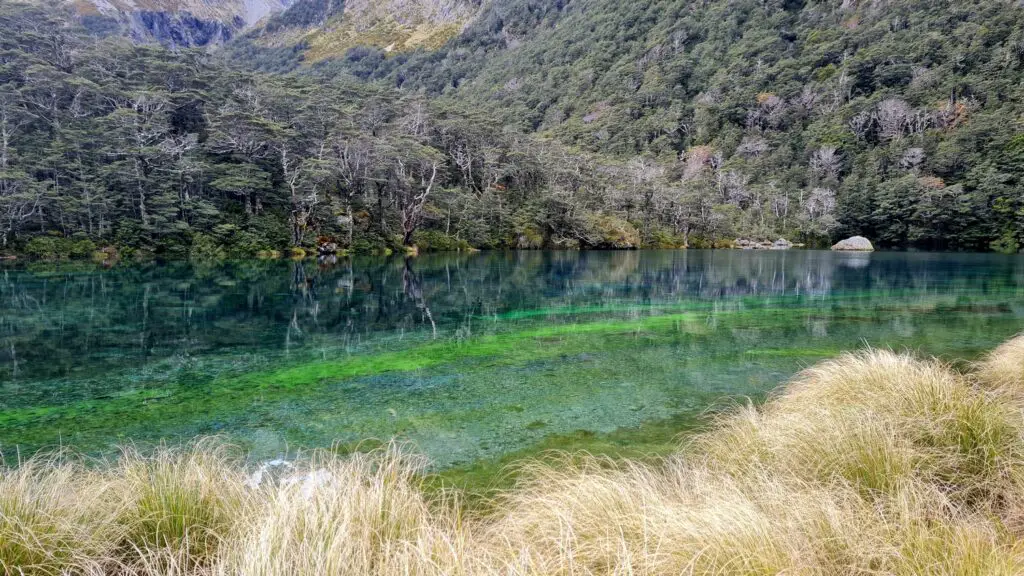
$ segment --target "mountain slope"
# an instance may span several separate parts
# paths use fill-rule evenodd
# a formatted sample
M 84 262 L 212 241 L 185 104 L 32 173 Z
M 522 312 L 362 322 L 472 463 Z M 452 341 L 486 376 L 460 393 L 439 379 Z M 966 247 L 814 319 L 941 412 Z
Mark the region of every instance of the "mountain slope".
M 378 2 L 366 0 L 298 0 L 294 6 L 262 23 L 232 45 L 231 54 L 235 59 L 252 62 L 258 70 L 292 70 L 302 63 L 308 65 L 330 59 L 343 58 L 354 48 L 371 48 L 386 54 L 395 54 L 419 49 L 436 50 L 458 35 L 466 23 L 472 20 L 479 8 L 469 0 L 389 0 Z M 284 62 L 274 62 L 282 56 Z
M 458 37 L 439 50 L 394 57 L 361 53 L 320 68 L 382 81 L 409 90 L 426 90 L 461 106 L 484 111 L 516 130 L 543 135 L 586 151 L 617 158 L 647 156 L 684 187 L 706 187 L 727 230 L 758 230 L 767 237 L 775 224 L 800 219 L 806 232 L 841 234 L 859 232 L 880 240 L 884 245 L 985 248 L 993 235 L 1016 239 L 1024 219 L 1016 161 L 1024 119 L 1024 6 L 1000 0 L 718 1 L 659 0 L 628 3 L 613 0 L 513 1 L 489 7 Z
M 157 42 L 172 47 L 206 46 L 223 44 L 235 35 L 271 15 L 284 10 L 292 0 L 72 0 L 71 4 L 87 28 L 97 32 L 125 34 L 137 42 Z
M 514 0 L 459 4 L 388 0 L 381 3 L 302 0 L 226 44 L 219 57 L 86 37 L 44 6 L 0 5 L 0 125 L 10 136 L 0 142 L 0 231 L 9 243 L 50 253 L 53 235 L 128 246 L 163 254 L 243 254 L 247 250 L 326 242 L 357 250 L 418 244 L 422 249 L 729 246 L 734 238 L 789 239 L 817 246 L 857 233 L 886 248 L 1018 251 L 1024 241 L 1024 31 L 1024 6 L 1002 0 L 842 0 L 659 0 L 633 4 L 607 0 Z M 442 44 L 422 41 L 419 27 L 455 35 Z M 245 70 L 245 66 L 294 73 L 284 75 Z

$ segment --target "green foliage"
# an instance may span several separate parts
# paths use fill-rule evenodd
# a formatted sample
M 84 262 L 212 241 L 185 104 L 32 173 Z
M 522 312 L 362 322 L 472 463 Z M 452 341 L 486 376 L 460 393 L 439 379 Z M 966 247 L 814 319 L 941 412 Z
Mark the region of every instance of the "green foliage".
M 1020 245 L 1018 242 L 1014 233 L 1008 231 L 990 244 L 990 248 L 994 251 L 1006 254 L 1017 254 L 1020 250 Z
M 489 5 L 463 34 L 435 53 L 376 59 L 370 72 L 366 60 L 334 62 L 334 70 L 359 69 L 359 75 L 431 92 L 459 106 L 487 111 L 512 130 L 541 135 L 598 155 L 595 164 L 606 170 L 608 158 L 651 156 L 667 169 L 670 183 L 687 170 L 675 160 L 702 146 L 709 150 L 719 199 L 683 174 L 682 186 L 704 196 L 705 204 L 740 208 L 719 210 L 718 223 L 698 218 L 677 227 L 714 240 L 724 234 L 821 237 L 863 234 L 885 246 L 983 250 L 1006 229 L 1021 229 L 1024 219 L 1018 190 L 1024 181 L 1024 140 L 1017 121 L 1024 115 L 1020 88 L 1024 67 L 1018 23 L 1024 15 L 1020 7 L 993 0 L 971 3 L 895 0 L 879 11 L 861 3 L 730 1 L 689 3 L 672 0 L 625 4 L 614 0 L 562 3 L 514 0 Z M 806 202 L 818 187 L 836 192 L 835 218 L 818 225 L 820 207 Z M 653 211 L 667 225 L 672 209 L 685 213 L 678 194 L 669 194 Z M 643 201 L 637 193 L 604 207 L 627 213 Z M 913 178 L 941 179 L 945 192 L 911 183 Z M 824 147 L 834 150 L 834 162 L 823 164 L 817 155 Z
M 588 243 L 593 247 L 600 248 L 628 249 L 640 247 L 641 243 L 639 232 L 631 223 L 616 217 L 607 215 L 601 215 L 592 219 L 591 224 L 594 234 Z
M 25 247 L 25 253 L 32 257 L 48 260 L 61 260 L 89 258 L 96 250 L 96 245 L 90 240 L 86 238 L 67 238 L 56 236 L 41 236 L 30 239 Z
M 392 252 L 387 244 L 382 241 L 372 241 L 369 239 L 359 239 L 354 241 L 351 247 L 351 252 L 355 254 L 368 254 L 379 255 Z
M 194 261 L 213 261 L 225 259 L 228 253 L 210 236 L 205 234 L 196 234 L 193 238 L 192 244 L 189 253 L 189 258 Z
M 472 249 L 468 242 L 462 239 L 458 239 L 435 230 L 420 230 L 413 235 L 414 245 L 422 251 L 431 252 L 467 251 Z
M 651 248 L 666 249 L 687 248 L 687 242 L 684 238 L 668 229 L 662 228 L 658 228 L 652 231 L 650 239 L 647 246 Z
M 514 231 L 515 237 L 507 241 L 506 244 L 517 249 L 539 249 L 544 247 L 544 238 L 543 231 L 534 223 L 527 221 L 521 221 L 516 227 Z

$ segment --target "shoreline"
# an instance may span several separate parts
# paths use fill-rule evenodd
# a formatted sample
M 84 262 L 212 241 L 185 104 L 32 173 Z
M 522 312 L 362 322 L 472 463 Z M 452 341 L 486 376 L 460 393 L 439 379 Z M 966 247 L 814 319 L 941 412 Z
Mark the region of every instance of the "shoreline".
M 232 451 L 210 438 L 144 455 L 129 447 L 106 467 L 86 467 L 68 455 L 38 456 L 14 468 L 0 468 L 0 498 L 8 521 L 0 522 L 0 564 L 10 571 L 31 568 L 31 573 L 177 574 L 430 574 L 567 573 L 600 567 L 599 572 L 720 574 L 741 562 L 755 573 L 853 573 L 872 570 L 895 574 L 1014 574 L 1024 567 L 1024 483 L 1024 351 L 1024 336 L 1017 336 L 963 372 L 937 361 L 877 350 L 841 355 L 804 370 L 762 405 L 734 408 L 670 453 L 644 461 L 565 451 L 516 463 L 516 478 L 475 500 L 463 490 L 420 474 L 426 461 L 395 444 L 345 455 L 319 450 L 277 474 L 253 476 Z
M 764 254 L 769 253 L 812 252 L 861 255 L 880 254 L 923 254 L 1021 256 L 1024 252 L 1010 253 L 995 251 L 956 251 L 885 248 L 873 250 L 832 250 L 827 247 L 795 247 L 784 249 L 760 249 L 735 247 L 695 248 L 610 248 L 576 249 L 557 248 L 543 249 L 509 249 L 505 248 L 462 250 L 435 250 L 414 252 L 366 253 L 340 253 L 326 256 L 309 253 L 301 257 L 291 256 L 284 254 L 263 257 L 256 255 L 244 258 L 205 259 L 149 257 L 142 259 L 127 259 L 99 260 L 87 257 L 79 258 L 48 259 L 22 254 L 0 256 L 0 265 L 78 265 L 89 264 L 106 268 L 129 265 L 166 264 L 190 263 L 197 265 L 213 265 L 246 262 L 283 262 L 318 263 L 358 259 L 411 259 L 442 256 L 471 256 L 476 254 L 557 253 L 562 254 L 611 253 L 676 252 L 718 252 Z

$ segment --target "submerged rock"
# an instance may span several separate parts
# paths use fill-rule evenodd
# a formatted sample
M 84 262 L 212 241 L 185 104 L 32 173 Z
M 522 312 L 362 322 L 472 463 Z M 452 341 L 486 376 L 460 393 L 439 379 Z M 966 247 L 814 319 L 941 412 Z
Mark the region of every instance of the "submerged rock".
M 294 470 L 294 465 L 287 461 L 280 459 L 277 459 L 265 462 L 255 471 L 251 474 L 245 482 L 246 486 L 252 489 L 256 489 L 268 481 L 272 484 L 278 484 L 284 475 Z
M 861 236 L 855 236 L 841 241 L 830 248 L 834 251 L 846 251 L 869 252 L 874 251 L 874 248 L 871 242 L 867 239 Z
M 248 488 L 255 490 L 264 485 L 274 486 L 281 489 L 297 489 L 302 499 L 309 500 L 319 489 L 335 484 L 335 478 L 328 469 L 317 469 L 306 472 L 297 472 L 294 464 L 283 459 L 276 459 L 264 463 L 252 474 L 246 479 L 245 484 Z

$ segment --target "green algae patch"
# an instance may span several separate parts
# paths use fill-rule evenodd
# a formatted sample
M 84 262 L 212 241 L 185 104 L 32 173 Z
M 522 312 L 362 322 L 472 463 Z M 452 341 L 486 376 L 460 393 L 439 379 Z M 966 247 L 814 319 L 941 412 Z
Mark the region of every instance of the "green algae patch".
M 965 348 L 981 350 L 1020 329 L 1015 311 L 1003 303 L 1020 299 L 1020 290 L 998 290 L 979 295 L 967 290 L 949 294 L 892 290 L 877 293 L 853 291 L 832 296 L 796 295 L 597 305 L 550 306 L 491 315 L 462 316 L 468 328 L 440 327 L 441 339 L 429 340 L 429 333 L 417 332 L 406 338 L 380 337 L 352 347 L 342 343 L 318 353 L 310 342 L 291 357 L 253 354 L 245 359 L 169 360 L 142 373 L 129 370 L 109 386 L 97 380 L 64 396 L 47 392 L 63 384 L 20 385 L 20 400 L 0 399 L 0 450 L 29 452 L 58 444 L 101 453 L 127 440 L 144 442 L 222 433 L 265 456 L 300 448 L 396 437 L 414 442 L 442 467 L 464 468 L 479 457 L 487 462 L 527 446 L 542 445 L 544 437 L 566 438 L 593 433 L 601 437 L 617 427 L 627 429 L 682 414 L 692 416 L 717 398 L 763 392 L 821 358 L 865 345 L 909 348 L 924 354 L 963 356 Z
M 436 492 L 456 490 L 463 497 L 466 508 L 477 513 L 487 513 L 494 510 L 494 497 L 513 488 L 521 475 L 524 464 L 535 465 L 539 463 L 551 465 L 563 465 L 566 458 L 579 460 L 593 456 L 606 458 L 612 461 L 630 461 L 652 463 L 676 453 L 687 435 L 700 428 L 707 419 L 703 416 L 688 414 L 644 423 L 638 426 L 620 428 L 608 433 L 597 433 L 585 430 L 564 434 L 551 435 L 534 444 L 496 458 L 480 460 L 469 465 L 450 468 L 425 476 L 425 485 L 429 491 Z
M 310 363 L 279 369 L 218 378 L 203 386 L 184 386 L 128 391 L 113 397 L 80 401 L 67 404 L 11 409 L 0 412 L 0 441 L 5 448 L 17 445 L 37 448 L 55 444 L 64 438 L 93 447 L 106 445 L 131 436 L 130 432 L 144 430 L 147 422 L 213 422 L 256 406 L 289 401 L 323 392 L 325 385 L 341 385 L 356 378 L 393 373 L 411 373 L 447 365 L 459 366 L 461 370 L 472 369 L 466 362 L 484 362 L 489 367 L 513 366 L 569 354 L 649 345 L 651 337 L 667 337 L 690 330 L 699 333 L 703 325 L 686 314 L 633 320 L 539 327 L 515 332 L 479 336 L 463 342 L 445 341 L 416 345 L 406 349 Z M 200 426 L 184 426 L 183 432 L 217 432 Z M 123 435 L 112 438 L 104 436 L 111 430 L 118 430 Z
M 641 374 L 664 396 L 688 397 L 694 392 L 672 385 L 672 381 L 719 383 L 718 395 L 766 388 L 835 350 L 863 345 L 897 342 L 937 354 L 962 350 L 967 342 L 976 347 L 1018 330 L 1011 314 L 946 313 L 940 318 L 928 311 L 906 311 L 899 317 L 910 326 L 924 322 L 911 339 L 893 340 L 889 328 L 895 317 L 868 304 L 846 302 L 788 308 L 731 306 L 711 312 L 685 312 L 634 318 L 610 318 L 572 324 L 496 324 L 496 333 L 408 344 L 384 342 L 373 352 L 206 379 L 191 377 L 186 384 L 128 388 L 99 398 L 0 411 L 0 449 L 27 451 L 62 444 L 93 452 L 108 450 L 117 442 L 252 430 L 255 438 L 242 437 L 241 443 L 260 444 L 271 430 L 281 446 L 323 446 L 325 442 L 400 435 L 425 443 L 435 436 L 457 446 L 461 453 L 477 452 L 487 457 L 573 425 L 564 415 L 538 416 L 546 405 L 566 407 L 604 402 L 621 413 L 637 413 L 635 417 L 614 416 L 622 421 L 669 416 L 656 402 L 631 400 L 632 390 L 618 388 Z M 487 427 L 508 420 L 515 429 L 514 440 L 475 449 L 466 443 L 499 432 Z M 647 362 L 616 373 L 624 359 L 640 358 L 648 351 L 656 352 Z M 832 325 L 828 348 L 821 346 L 814 323 Z M 964 328 L 955 334 L 924 326 L 960 322 Z M 577 417 L 588 428 L 608 417 L 595 415 Z M 587 356 L 611 358 L 589 370 Z M 424 450 L 447 455 L 441 442 Z M 459 374 L 458 383 L 429 384 Z M 593 398 L 595 389 L 604 391 L 603 401 Z M 1002 329 L 990 323 L 989 318 L 1006 324 Z M 523 417 L 510 419 L 517 409 Z M 541 428 L 538 421 L 556 425 Z
M 765 348 L 763 349 L 754 349 L 746 350 L 744 354 L 750 356 L 796 357 L 803 358 L 825 358 L 834 357 L 842 352 L 837 349 L 817 349 L 795 348 Z
M 290 390 L 301 386 L 389 372 L 410 372 L 468 359 L 491 357 L 504 364 L 516 363 L 567 352 L 566 347 L 551 347 L 553 341 L 571 346 L 573 337 L 591 335 L 628 336 L 632 337 L 670 330 L 683 331 L 686 327 L 695 332 L 701 331 L 700 321 L 683 314 L 631 321 L 614 321 L 545 327 L 503 334 L 479 336 L 465 342 L 443 341 L 415 346 L 399 351 L 349 356 L 342 360 L 318 361 L 280 369 L 249 373 L 238 376 L 216 379 L 210 383 L 209 394 L 228 393 L 235 390 L 262 391 L 273 389 Z M 168 388 L 126 391 L 115 398 L 100 401 L 79 403 L 84 408 L 96 404 L 114 404 L 120 400 L 140 402 L 172 398 L 187 391 Z M 0 422 L 17 420 L 20 415 L 44 415 L 60 408 L 52 406 L 35 408 L 0 411 Z

